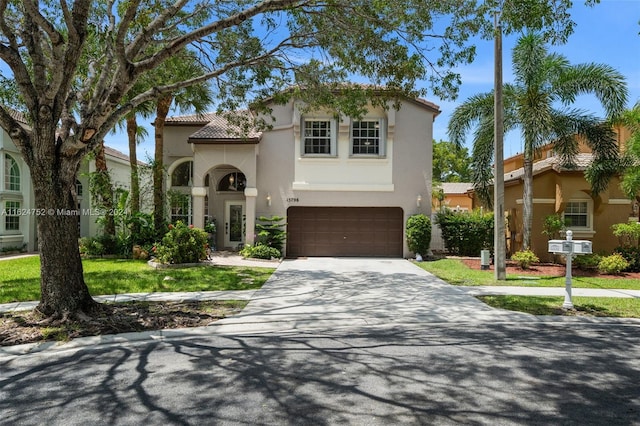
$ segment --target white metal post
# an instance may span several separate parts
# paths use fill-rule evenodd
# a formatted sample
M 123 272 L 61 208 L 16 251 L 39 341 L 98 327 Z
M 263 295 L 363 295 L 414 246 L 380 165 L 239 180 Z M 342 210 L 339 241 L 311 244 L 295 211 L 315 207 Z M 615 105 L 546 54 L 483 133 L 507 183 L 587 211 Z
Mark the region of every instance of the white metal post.
M 572 302 L 572 265 L 573 247 L 573 243 L 569 246 L 571 247 L 568 253 L 566 253 L 565 295 L 564 302 L 562 306 L 563 309 L 574 309 L 574 306 Z M 572 231 L 567 229 L 566 234 L 566 241 L 572 241 Z

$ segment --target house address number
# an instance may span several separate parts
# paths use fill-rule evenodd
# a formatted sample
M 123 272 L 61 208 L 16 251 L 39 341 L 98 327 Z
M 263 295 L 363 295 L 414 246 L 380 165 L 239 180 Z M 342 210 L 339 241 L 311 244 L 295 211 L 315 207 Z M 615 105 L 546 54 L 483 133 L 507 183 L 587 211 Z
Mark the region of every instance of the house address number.
M 299 202 L 299 198 L 295 197 L 289 197 L 291 198 L 287 198 L 286 201 L 290 203 L 297 203 Z

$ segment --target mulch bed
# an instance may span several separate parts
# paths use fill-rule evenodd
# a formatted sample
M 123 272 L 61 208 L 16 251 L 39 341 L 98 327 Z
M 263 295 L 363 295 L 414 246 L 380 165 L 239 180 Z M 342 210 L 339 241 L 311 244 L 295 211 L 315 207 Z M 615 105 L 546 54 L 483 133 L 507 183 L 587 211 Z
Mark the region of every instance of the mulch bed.
M 534 264 L 528 269 L 522 269 L 514 262 L 506 261 L 506 273 L 511 275 L 552 276 L 560 277 L 565 276 L 566 270 L 565 265 L 544 263 Z M 595 270 L 591 270 L 587 271 L 575 268 L 572 268 L 572 276 L 577 277 L 603 277 L 609 279 L 619 279 L 623 278 L 630 279 L 640 279 L 640 272 L 628 272 L 618 275 L 609 275 L 601 274 Z M 481 270 L 480 258 L 461 258 L 460 260 L 467 266 L 472 269 Z M 494 266 L 490 265 L 490 270 L 494 271 Z
M 46 321 L 34 311 L 28 311 L 0 314 L 0 346 L 5 346 L 46 341 L 65 341 L 80 337 L 121 333 L 204 326 L 209 325 L 213 322 L 241 311 L 247 302 L 193 301 L 181 302 L 131 302 L 112 304 L 100 304 L 97 311 L 89 320 L 69 320 L 62 322 Z

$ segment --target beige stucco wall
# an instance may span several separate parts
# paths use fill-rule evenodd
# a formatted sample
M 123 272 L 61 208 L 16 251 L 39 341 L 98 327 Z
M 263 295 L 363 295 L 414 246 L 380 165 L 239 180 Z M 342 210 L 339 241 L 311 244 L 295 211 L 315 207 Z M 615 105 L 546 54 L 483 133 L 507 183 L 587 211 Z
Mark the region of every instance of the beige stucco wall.
M 299 157 L 300 143 L 294 136 L 294 128 L 299 117 L 293 112 L 293 106 L 282 107 L 277 113 L 281 118 L 275 125 L 276 130 L 265 134 L 259 145 L 257 215 L 277 215 L 286 217 L 287 208 L 291 206 L 366 207 L 399 207 L 403 209 L 405 220 L 411 215 L 417 213 L 430 214 L 431 184 L 432 129 L 433 113 L 411 103 L 405 103 L 399 111 L 387 111 L 388 142 L 392 144 L 386 159 L 357 159 L 348 157 L 349 143 L 348 132 L 341 131 L 338 141 L 338 158 L 315 158 L 311 160 Z M 305 176 L 309 188 L 295 184 L 301 176 Z M 411 254 L 405 244 L 404 257 Z M 267 194 L 271 195 L 271 207 L 267 202 Z M 418 195 L 422 199 L 418 207 Z M 287 113 L 282 112 L 283 108 L 288 108 Z M 380 171 L 380 176 L 376 176 L 376 170 Z
M 203 217 L 204 199 L 200 194 L 208 194 L 209 215 L 215 218 L 218 225 L 217 247 L 223 247 L 224 201 L 246 199 L 248 216 L 253 212 L 254 217 L 276 215 L 285 217 L 289 206 L 372 207 L 399 207 L 403 209 L 406 220 L 411 214 L 422 213 L 429 215 L 431 210 L 432 126 L 434 113 L 429 109 L 411 102 L 405 103 L 399 111 L 378 109 L 371 112 L 369 116 L 384 117 L 388 131 L 387 139 L 386 158 L 350 158 L 349 153 L 349 120 L 346 116 L 339 126 L 336 158 L 303 158 L 300 154 L 301 141 L 299 136 L 301 115 L 292 101 L 285 105 L 273 106 L 271 129 L 264 132 L 259 144 L 194 144 L 190 146 L 185 141 L 202 126 L 166 126 L 164 162 L 170 173 L 178 162 L 194 160 L 193 199 L 195 223 L 198 227 L 198 216 Z M 245 174 L 251 195 L 216 191 L 219 180 L 227 173 L 236 169 Z M 203 187 L 207 173 L 210 177 L 208 187 Z M 404 256 L 411 255 L 405 245 Z M 248 229 L 251 218 L 247 218 Z
M 618 244 L 618 239 L 611 233 L 611 226 L 616 223 L 628 222 L 631 210 L 631 202 L 624 195 L 619 187 L 619 181 L 616 177 L 610 182 L 609 189 L 595 198 L 591 197 L 590 187 L 584 178 L 582 172 L 570 172 L 558 173 L 551 171 L 534 176 L 534 190 L 533 222 L 531 240 L 531 249 L 543 260 L 552 260 L 552 255 L 548 253 L 548 237 L 542 233 L 545 216 L 564 212 L 564 202 L 574 199 L 587 199 L 593 208 L 592 213 L 591 232 L 581 232 L 575 229 L 573 239 L 593 241 L 593 252 L 610 254 Z M 516 228 L 514 251 L 521 249 L 522 223 L 522 183 L 518 182 L 514 185 L 508 183 L 505 187 L 505 211 L 515 214 L 515 218 L 509 221 L 511 229 Z

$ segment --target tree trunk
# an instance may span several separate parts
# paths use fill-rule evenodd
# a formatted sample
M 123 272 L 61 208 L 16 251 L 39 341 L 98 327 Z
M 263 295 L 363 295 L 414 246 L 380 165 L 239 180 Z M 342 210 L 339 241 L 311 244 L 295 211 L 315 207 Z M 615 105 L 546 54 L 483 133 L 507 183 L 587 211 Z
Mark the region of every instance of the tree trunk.
M 531 247 L 531 236 L 533 217 L 533 159 L 525 154 L 524 162 L 523 203 L 523 250 L 529 250 Z
M 153 168 L 154 213 L 154 225 L 157 233 L 161 236 L 164 232 L 165 208 L 164 177 L 163 150 L 163 136 L 165 120 L 168 114 L 173 99 L 172 95 L 158 100 L 156 105 L 157 115 L 154 123 L 155 139 L 155 152 Z
M 38 243 L 41 265 L 41 298 L 37 310 L 50 317 L 63 318 L 76 315 L 81 312 L 89 314 L 97 304 L 92 298 L 84 281 L 82 264 L 78 247 L 78 239 L 79 235 L 78 222 L 77 198 L 75 192 L 75 182 L 80 159 L 68 159 L 57 153 L 49 157 L 45 155 L 34 159 L 34 163 L 29 166 L 33 183 L 36 211 L 41 213 L 37 218 Z M 50 146 L 55 146 L 52 134 Z M 46 144 L 36 144 L 41 146 Z
M 136 139 L 138 126 L 135 114 L 133 114 L 126 118 L 126 124 L 129 146 L 129 156 L 131 172 L 130 210 L 133 215 L 140 212 L 140 194 L 138 170 L 137 157 L 137 141 Z
M 106 161 L 104 145 L 104 140 L 98 146 L 95 155 L 95 160 L 96 172 L 98 175 L 96 181 L 98 183 L 96 187 L 97 193 L 92 195 L 99 198 L 101 206 L 105 210 L 104 234 L 115 236 L 116 232 L 114 213 L 114 202 L 113 189 Z

